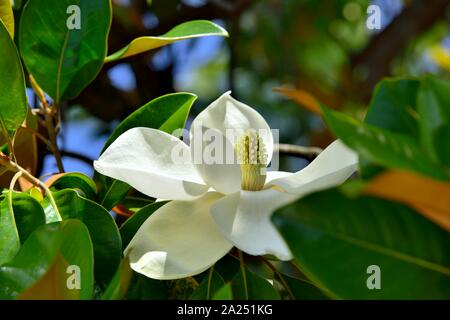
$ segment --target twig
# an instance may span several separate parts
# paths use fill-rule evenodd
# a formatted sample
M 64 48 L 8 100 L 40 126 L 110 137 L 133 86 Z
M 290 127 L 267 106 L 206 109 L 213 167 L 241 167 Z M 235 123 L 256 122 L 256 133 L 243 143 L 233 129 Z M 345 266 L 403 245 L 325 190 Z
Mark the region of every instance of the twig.
M 68 157 L 76 159 L 82 161 L 91 166 L 93 165 L 94 160 L 84 155 L 77 153 L 65 150 L 60 150 L 61 156 L 66 157 Z
M 311 160 L 318 156 L 322 151 L 322 149 L 317 147 L 310 147 L 300 146 L 288 144 L 275 144 L 274 147 L 274 153 L 278 152 L 280 155 L 284 155 L 297 157 L 306 159 Z
M 43 189 L 46 195 L 49 199 L 50 203 L 54 210 L 59 220 L 59 221 L 63 221 L 55 201 L 51 192 L 45 184 L 41 181 L 35 177 L 25 169 L 20 166 L 20 165 L 13 161 L 7 156 L 0 152 L 0 164 L 8 170 L 13 172 L 17 174 L 13 178 L 14 185 L 17 179 L 22 176 L 34 185 L 39 187 Z M 16 173 L 21 173 L 20 176 Z
M 44 104 L 44 106 L 43 104 L 44 110 L 45 122 L 49 136 L 49 140 L 52 146 L 52 150 L 58 167 L 58 170 L 62 173 L 64 172 L 64 168 L 60 151 L 57 144 L 57 135 L 54 127 L 54 123 L 53 119 L 55 114 L 56 114 L 58 107 L 57 105 L 50 107 L 49 106 Z
M 64 168 L 60 151 L 58 147 L 57 140 L 57 134 L 59 130 L 59 122 L 58 120 L 55 126 L 54 118 L 59 116 L 59 105 L 56 104 L 52 106 L 50 106 L 45 96 L 45 93 L 35 80 L 30 73 L 29 79 L 32 87 L 34 91 L 40 102 L 42 109 L 42 113 L 44 117 L 45 125 L 47 129 L 49 137 L 50 148 L 56 160 L 57 166 L 60 173 L 64 173 Z

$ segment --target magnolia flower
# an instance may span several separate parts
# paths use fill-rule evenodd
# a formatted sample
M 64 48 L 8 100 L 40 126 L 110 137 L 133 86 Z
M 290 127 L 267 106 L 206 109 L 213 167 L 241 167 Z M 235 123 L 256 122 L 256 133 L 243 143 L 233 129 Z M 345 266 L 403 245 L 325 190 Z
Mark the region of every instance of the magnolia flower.
M 270 163 L 273 151 L 273 136 L 267 123 L 259 113 L 250 107 L 232 98 L 228 91 L 211 104 L 194 119 L 190 131 L 191 142 L 189 146 L 179 139 L 162 131 L 148 128 L 132 128 L 116 139 L 94 164 L 96 170 L 105 175 L 125 182 L 144 194 L 158 199 L 173 200 L 157 210 L 145 221 L 123 253 L 129 258 L 132 269 L 153 279 L 177 279 L 198 274 L 206 270 L 230 251 L 233 246 L 250 255 L 273 255 L 282 260 L 292 259 L 290 250 L 270 219 L 275 210 L 307 194 L 341 184 L 357 169 L 357 155 L 337 140 L 332 143 L 313 161 L 301 171 L 294 173 L 265 171 L 266 164 Z M 211 128 L 222 140 L 222 147 L 231 151 L 240 161 L 225 164 L 196 161 L 195 146 L 209 147 L 206 141 L 193 132 L 200 128 L 202 133 Z M 235 141 L 228 139 L 226 133 L 231 128 L 243 133 Z M 175 162 L 173 149 L 183 153 L 189 161 Z

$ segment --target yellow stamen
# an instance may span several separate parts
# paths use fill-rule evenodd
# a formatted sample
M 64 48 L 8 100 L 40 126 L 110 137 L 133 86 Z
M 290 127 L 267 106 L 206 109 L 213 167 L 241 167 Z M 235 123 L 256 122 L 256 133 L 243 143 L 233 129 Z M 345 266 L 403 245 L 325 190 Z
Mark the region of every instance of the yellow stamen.
M 243 190 L 256 191 L 263 189 L 266 177 L 267 155 L 264 143 L 259 135 L 253 131 L 246 131 L 237 142 L 236 147 L 236 151 L 239 163 L 240 163 L 242 175 L 241 182 L 241 186 Z

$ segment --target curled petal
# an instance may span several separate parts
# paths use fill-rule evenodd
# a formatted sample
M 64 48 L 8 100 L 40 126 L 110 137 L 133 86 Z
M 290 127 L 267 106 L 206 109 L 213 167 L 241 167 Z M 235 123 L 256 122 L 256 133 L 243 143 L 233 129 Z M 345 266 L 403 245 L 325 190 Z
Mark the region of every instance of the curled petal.
M 260 191 L 243 191 L 225 196 L 214 204 L 211 208 L 211 213 L 217 225 L 224 236 L 233 243 L 236 247 L 245 252 L 252 255 L 260 255 L 271 254 L 276 256 L 281 260 L 290 260 L 292 257 L 290 251 L 285 242 L 272 223 L 270 219 L 273 212 L 280 207 L 293 201 L 298 197 L 286 193 L 280 192 L 274 189 L 267 189 Z
M 224 238 L 217 228 L 209 212 L 210 206 L 222 196 L 215 192 L 209 192 L 200 198 L 192 201 L 173 201 L 160 208 L 147 219 L 138 231 L 126 249 L 124 254 L 130 258 L 130 265 L 132 269 L 151 278 L 165 280 L 182 278 L 198 274 L 206 270 L 225 255 L 234 245 Z
M 357 170 L 358 160 L 357 154 L 343 144 L 339 139 L 332 143 L 323 151 L 306 167 L 296 173 L 275 179 L 269 182 L 266 186 L 276 186 L 286 192 L 300 196 L 304 196 L 310 193 L 340 185 L 346 180 Z
M 273 151 L 273 137 L 269 126 L 262 116 L 255 110 L 231 97 L 230 92 L 227 92 L 212 103 L 195 118 L 191 126 L 190 133 L 191 141 L 190 146 L 194 164 L 202 178 L 217 191 L 227 194 L 233 193 L 240 190 L 240 168 L 237 164 L 237 160 L 235 152 L 235 142 L 248 130 L 253 130 L 258 133 L 263 142 L 267 153 L 268 163 L 271 160 Z M 227 168 L 221 170 L 227 172 L 222 175 L 217 173 L 218 165 L 225 163 L 212 163 L 203 157 L 211 154 L 207 151 L 214 143 L 221 148 L 222 159 L 226 160 Z
M 95 169 L 102 174 L 127 183 L 139 191 L 151 197 L 172 200 L 185 200 L 195 198 L 205 193 L 208 188 L 191 163 L 189 147 L 176 137 L 155 129 L 147 128 L 134 128 L 125 132 L 114 141 L 94 164 Z

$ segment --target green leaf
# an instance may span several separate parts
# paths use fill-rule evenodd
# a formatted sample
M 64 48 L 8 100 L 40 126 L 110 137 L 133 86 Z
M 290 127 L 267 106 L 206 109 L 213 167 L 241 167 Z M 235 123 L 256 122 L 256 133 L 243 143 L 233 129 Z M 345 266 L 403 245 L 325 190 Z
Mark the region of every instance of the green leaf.
M 73 265 L 78 266 L 80 271 L 80 289 L 72 289 L 77 293 L 77 297 L 81 299 L 91 299 L 93 292 L 93 265 L 92 246 L 87 228 L 79 220 L 68 220 L 63 222 L 44 225 L 35 230 L 25 242 L 22 248 L 16 256 L 9 262 L 0 267 L 0 299 L 14 299 L 37 283 L 40 279 L 44 277 L 49 270 L 54 270 L 53 266 L 55 262 L 60 273 L 67 272 L 60 267 Z M 51 294 L 51 292 L 40 292 L 41 298 Z M 66 285 L 66 281 L 63 284 L 59 283 L 59 286 Z M 52 284 L 51 289 L 57 285 Z M 67 273 L 67 277 L 71 276 Z
M 362 123 L 342 113 L 323 108 L 324 117 L 331 131 L 347 145 L 358 153 L 361 157 L 374 163 L 388 168 L 409 170 L 424 174 L 428 176 L 442 180 L 448 180 L 447 175 L 423 151 L 415 140 L 410 136 L 404 134 L 391 132 L 374 126 L 369 124 Z
M 4 24 L 8 31 L 11 37 L 11 39 L 14 39 L 14 17 L 11 4 L 11 0 L 0 0 L 0 19 Z
M 26 117 L 27 109 L 27 102 L 25 90 L 25 83 L 23 71 L 18 52 L 13 41 L 4 24 L 0 20 L 0 39 L 2 54 L 0 61 L 0 123 L 0 127 L 2 125 L 10 132 L 14 131 L 22 124 Z
M 426 151 L 435 159 L 444 165 L 450 170 L 450 83 L 430 77 L 426 77 L 423 81 L 418 96 L 418 107 L 421 119 L 421 141 Z
M 190 297 L 191 300 L 211 300 L 213 296 L 215 296 L 220 289 L 226 284 L 224 280 L 212 267 L 208 273 Z
M 231 287 L 233 295 L 233 299 L 240 300 L 277 300 L 281 298 L 278 293 L 268 280 L 261 278 L 245 267 L 244 270 L 238 273 L 235 277 L 231 282 Z
M 129 210 L 134 213 L 140 210 L 146 206 L 154 203 L 155 202 L 153 198 L 145 198 L 142 196 L 126 196 L 121 202 L 121 204 Z
M 141 37 L 133 40 L 130 44 L 106 58 L 105 62 L 115 61 L 116 60 L 134 55 L 157 48 L 170 44 L 177 41 L 206 36 L 228 36 L 228 32 L 221 27 L 209 21 L 203 20 L 196 20 L 183 23 L 175 27 L 168 32 L 158 37 L 151 36 Z
M 231 283 L 227 283 L 215 293 L 212 299 L 213 300 L 233 300 L 233 292 L 232 288 Z
M 123 259 L 120 264 L 115 274 L 108 285 L 108 286 L 104 292 L 101 296 L 101 300 L 120 300 L 124 298 L 128 290 L 128 289 L 132 275 L 132 270 L 130 267 L 128 259 Z
M 20 239 L 18 231 L 16 226 L 14 214 L 12 205 L 11 196 L 10 192 L 6 193 L 6 197 L 1 200 L 0 207 L 0 265 L 12 259 L 16 255 L 20 248 Z
M 88 229 L 93 244 L 95 263 L 95 276 L 97 281 L 101 284 L 106 285 L 114 275 L 119 265 L 122 253 L 122 246 L 119 232 L 115 223 L 108 211 L 96 203 L 87 199 L 81 197 L 73 190 L 66 189 L 61 191 L 52 192 L 56 204 L 63 219 L 78 219 L 82 221 Z M 47 197 L 42 204 L 48 214 L 55 213 Z
M 277 211 L 273 219 L 292 252 L 296 262 L 308 277 L 331 297 L 348 299 L 450 299 L 450 235 L 409 208 L 393 202 L 370 197 L 363 197 L 353 200 L 346 197 L 336 190 L 329 190 L 308 196 Z M 377 265 L 381 270 L 381 289 L 368 289 L 367 283 L 369 279 L 368 266 Z
M 38 201 L 29 195 L 25 193 L 12 192 L 12 205 L 14 216 L 18 231 L 21 244 L 24 243 L 31 233 L 38 227 L 45 224 L 45 215 L 44 211 Z
M 151 279 L 139 273 L 133 272 L 132 279 L 126 297 L 127 300 L 163 300 L 168 298 L 168 290 L 165 281 Z
M 143 223 L 146 221 L 149 216 L 162 206 L 168 202 L 166 200 L 161 202 L 157 202 L 146 206 L 139 210 L 135 213 L 123 223 L 119 230 L 122 238 L 122 244 L 124 250 Z
M 193 94 L 189 93 L 174 93 L 159 97 L 151 101 L 134 112 L 118 125 L 105 144 L 102 152 L 116 139 L 123 133 L 128 130 L 135 127 L 145 127 L 159 129 L 168 133 L 172 133 L 178 129 L 184 128 L 190 109 L 197 97 Z M 111 209 L 125 197 L 131 189 L 128 184 L 102 175 L 96 172 L 94 175 L 94 179 L 99 187 L 99 203 L 107 209 Z
M 38 202 L 28 194 L 8 191 L 4 193 L 4 197 L 1 201 L 0 208 L 0 265 L 10 260 L 19 251 L 21 243 L 24 243 L 25 241 L 34 230 L 41 225 L 45 224 L 45 214 L 42 208 Z
M 103 64 L 107 51 L 107 39 L 111 23 L 112 10 L 110 0 L 29 0 L 23 9 L 20 21 L 19 35 L 20 51 L 28 70 L 34 77 L 38 83 L 58 104 L 63 100 L 76 97 L 98 74 Z M 75 20 L 79 12 L 80 24 L 79 28 L 73 24 Z M 70 10 L 74 5 L 79 7 L 80 12 Z
M 419 117 L 416 105 L 416 96 L 420 85 L 420 81 L 416 79 L 406 78 L 389 78 L 381 81 L 375 88 L 364 122 L 389 131 L 410 136 L 418 141 L 419 131 Z M 382 167 L 376 166 L 371 162 L 363 158 L 360 161 L 360 167 L 361 175 L 366 178 L 370 178 L 382 171 Z
M 280 281 L 281 285 L 288 288 L 285 290 L 289 290 L 287 293 L 288 297 L 298 300 L 327 300 L 329 299 L 313 282 L 309 281 L 302 280 L 286 276 L 283 276 L 283 281 Z
M 372 97 L 366 117 L 364 122 L 392 132 L 403 133 L 417 138 L 419 133 L 418 122 L 419 116 L 417 112 L 416 101 L 417 92 L 420 85 L 420 81 L 416 79 L 404 78 L 396 78 L 392 79 L 387 79 L 383 80 L 377 85 Z
M 95 182 L 87 176 L 81 173 L 71 172 L 69 173 L 65 173 L 59 176 L 51 185 L 51 190 L 75 189 L 81 192 L 84 197 L 91 200 L 95 201 L 96 199 L 97 188 Z

